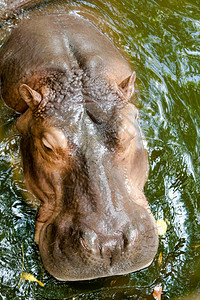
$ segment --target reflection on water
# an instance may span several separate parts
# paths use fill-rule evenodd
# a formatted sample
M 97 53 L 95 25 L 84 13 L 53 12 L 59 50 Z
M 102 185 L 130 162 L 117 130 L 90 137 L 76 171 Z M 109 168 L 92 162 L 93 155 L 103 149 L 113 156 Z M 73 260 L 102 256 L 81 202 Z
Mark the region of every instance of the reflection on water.
M 124 50 L 137 73 L 137 86 L 136 99 L 140 108 L 141 126 L 148 143 L 150 169 L 148 182 L 145 187 L 145 192 L 156 218 L 162 218 L 168 221 L 168 232 L 160 238 L 160 244 L 157 257 L 151 266 L 146 270 L 124 276 L 95 280 L 90 282 L 66 283 L 59 282 L 54 279 L 43 269 L 37 247 L 34 242 L 34 229 L 35 211 L 23 204 L 21 188 L 18 182 L 21 175 L 17 176 L 12 175 L 20 172 L 19 143 L 19 136 L 12 130 L 12 123 L 16 116 L 1 103 L 0 128 L 0 166 L 1 170 L 0 183 L 0 269 L 1 283 L 0 294 L 3 299 L 59 299 L 127 299 L 152 299 L 151 295 L 155 284 L 162 285 L 163 289 L 163 299 L 175 299 L 180 295 L 188 294 L 200 288 L 200 261 L 199 256 L 200 246 L 200 216 L 199 204 L 200 184 L 200 157 L 199 153 L 200 127 L 200 10 L 198 0 L 166 1 L 155 0 L 111 1 L 96 1 L 74 1 L 70 6 L 89 13 L 115 42 L 119 46 Z M 24 247 L 25 261 L 24 270 L 32 274 L 45 283 L 45 288 L 41 288 L 34 283 L 24 282 L 18 287 L 22 264 L 22 256 L 21 247 L 22 243 Z M 48 9 L 43 6 L 36 12 L 28 12 L 33 15 L 60 11 L 59 4 L 53 4 Z M 2 42 L 16 21 L 6 22 L 0 33 Z M 60 1 L 62 8 L 61 13 L 67 11 L 65 1 Z M 162 263 L 158 265 L 158 254 L 162 252 Z

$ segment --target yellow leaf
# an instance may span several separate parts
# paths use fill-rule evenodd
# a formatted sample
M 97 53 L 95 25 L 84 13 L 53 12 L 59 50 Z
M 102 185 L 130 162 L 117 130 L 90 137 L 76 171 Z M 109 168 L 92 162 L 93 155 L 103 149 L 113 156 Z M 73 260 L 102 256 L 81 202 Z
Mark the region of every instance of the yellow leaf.
M 21 276 L 21 279 L 24 280 L 32 281 L 37 282 L 40 286 L 44 287 L 44 284 L 38 280 L 31 274 L 23 272 Z
M 158 259 L 158 265 L 160 266 L 162 262 L 162 252 L 160 252 Z
M 164 235 L 165 234 L 167 230 L 167 226 L 166 222 L 162 219 L 158 219 L 156 222 L 157 227 L 158 231 L 158 235 Z
M 37 283 L 42 287 L 44 287 L 44 285 L 41 281 L 37 280 Z
M 191 248 L 196 248 L 200 247 L 200 244 L 198 245 L 191 246 Z
M 117 280 L 112 280 L 110 284 L 111 287 L 114 286 Z

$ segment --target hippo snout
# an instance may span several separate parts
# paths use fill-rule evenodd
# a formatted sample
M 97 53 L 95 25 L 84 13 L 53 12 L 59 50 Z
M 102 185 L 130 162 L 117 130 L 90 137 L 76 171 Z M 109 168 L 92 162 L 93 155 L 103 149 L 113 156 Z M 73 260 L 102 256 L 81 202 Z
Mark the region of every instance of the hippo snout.
M 103 216 L 92 216 L 96 219 L 92 227 L 88 224 L 81 223 L 79 216 L 67 218 L 59 216 L 48 225 L 44 225 L 41 231 L 39 246 L 45 268 L 58 280 L 86 280 L 101 277 L 124 274 L 128 272 L 135 271 L 141 268 L 149 265 L 152 261 L 157 249 L 157 241 L 156 230 L 153 217 L 143 208 L 138 210 L 143 210 L 144 223 L 148 223 L 148 227 L 144 226 L 141 221 L 141 216 L 136 217 L 132 215 L 132 219 L 122 223 L 121 215 L 117 220 L 111 220 L 111 225 L 109 229 L 101 226 L 105 222 L 100 218 Z M 72 219 L 66 223 L 66 219 Z M 116 227 L 117 221 L 119 225 Z
M 108 264 L 111 264 L 114 258 L 118 257 L 124 254 L 124 252 L 134 246 L 134 244 L 138 237 L 138 232 L 136 228 L 132 225 L 128 224 L 122 228 L 110 234 L 106 234 L 101 232 L 97 232 L 89 227 L 79 225 L 75 224 L 66 224 L 65 229 L 58 228 L 55 223 L 51 223 L 46 226 L 44 237 L 50 244 L 56 247 L 51 249 L 53 252 L 59 250 L 63 255 L 67 255 L 69 245 L 76 247 L 79 251 L 86 252 L 90 253 L 98 259 L 106 260 L 105 262 L 109 260 Z

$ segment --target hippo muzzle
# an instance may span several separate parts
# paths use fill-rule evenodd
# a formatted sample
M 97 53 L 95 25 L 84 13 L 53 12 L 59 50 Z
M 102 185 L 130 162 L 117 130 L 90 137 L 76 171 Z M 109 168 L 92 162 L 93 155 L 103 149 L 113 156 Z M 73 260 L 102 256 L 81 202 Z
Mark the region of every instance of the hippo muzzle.
M 132 212 L 126 215 L 125 213 L 117 213 L 111 217 L 107 216 L 107 220 L 95 213 L 88 217 L 84 216 L 74 216 L 61 213 L 53 220 L 43 226 L 40 235 L 39 247 L 43 262 L 45 267 L 53 276 L 59 280 L 73 281 L 91 279 L 101 277 L 125 274 L 136 271 L 149 265 L 152 261 L 157 250 L 157 246 L 156 231 L 154 221 L 150 213 L 145 209 L 136 204 L 129 207 Z

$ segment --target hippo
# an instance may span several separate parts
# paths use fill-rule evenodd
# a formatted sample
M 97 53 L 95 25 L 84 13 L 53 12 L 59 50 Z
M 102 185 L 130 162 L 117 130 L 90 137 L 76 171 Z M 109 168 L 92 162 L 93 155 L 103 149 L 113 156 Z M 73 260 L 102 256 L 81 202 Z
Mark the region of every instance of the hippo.
M 155 220 L 152 214 L 147 199 L 142 191 L 148 174 L 148 158 L 138 120 L 138 110 L 131 101 L 134 91 L 135 73 L 126 59 L 107 36 L 90 20 L 75 13 L 68 13 L 60 15 L 46 15 L 23 20 L 14 28 L 0 51 L 0 67 L 1 95 L 6 104 L 20 114 L 15 126 L 21 135 L 21 150 L 26 188 L 35 195 L 39 203 L 35 231 L 35 240 L 38 245 L 44 267 L 55 278 L 62 281 L 77 281 L 130 273 L 147 267 L 152 263 L 158 247 L 158 237 Z

